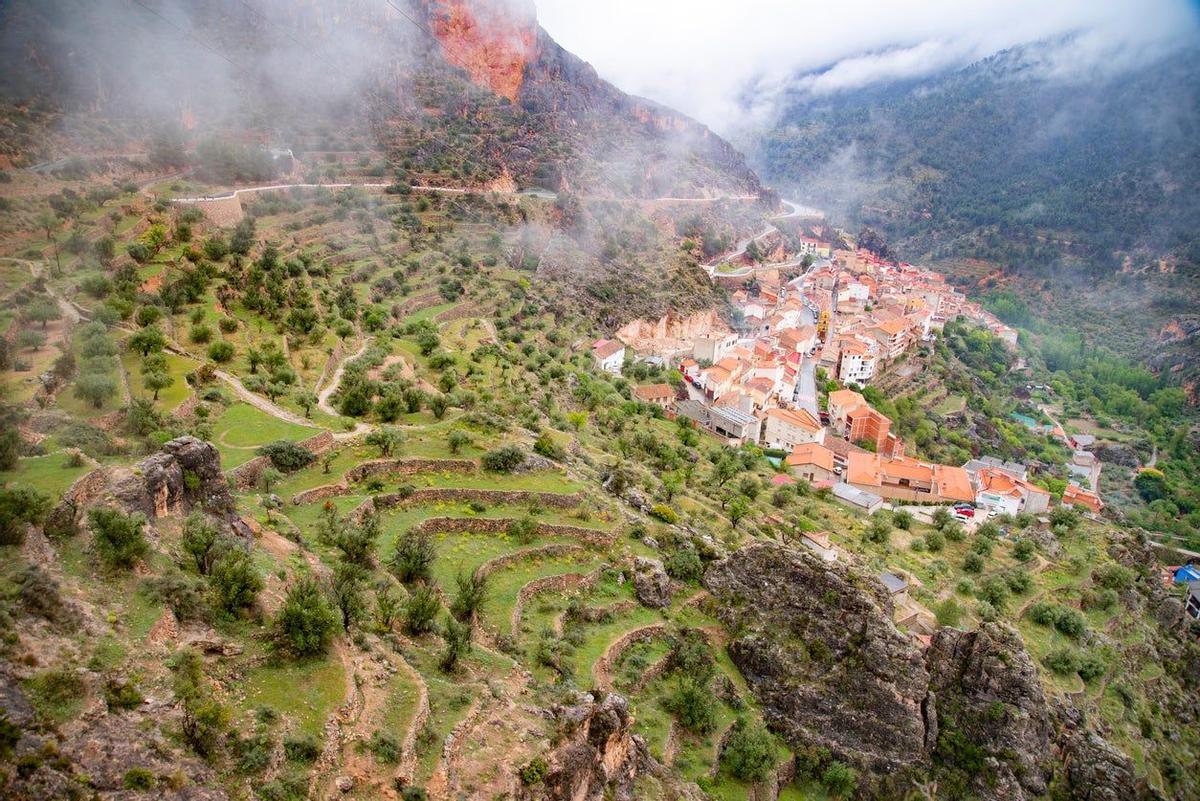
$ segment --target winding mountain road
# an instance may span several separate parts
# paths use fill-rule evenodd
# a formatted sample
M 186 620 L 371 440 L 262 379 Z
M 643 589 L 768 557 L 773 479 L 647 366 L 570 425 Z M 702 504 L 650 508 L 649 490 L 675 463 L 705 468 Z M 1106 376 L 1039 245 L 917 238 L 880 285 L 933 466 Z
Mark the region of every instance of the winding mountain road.
M 723 277 L 734 278 L 747 276 L 759 271 L 782 269 L 796 266 L 802 263 L 804 257 L 794 258 L 779 262 L 744 267 L 726 272 L 718 272 L 718 267 L 722 264 L 743 255 L 751 243 L 780 230 L 769 222 L 763 230 L 750 237 L 739 241 L 734 251 L 720 255 L 703 266 L 711 277 Z M 787 200 L 781 200 L 782 204 L 790 210 L 784 213 L 767 219 L 780 220 L 804 216 L 824 217 L 824 212 Z

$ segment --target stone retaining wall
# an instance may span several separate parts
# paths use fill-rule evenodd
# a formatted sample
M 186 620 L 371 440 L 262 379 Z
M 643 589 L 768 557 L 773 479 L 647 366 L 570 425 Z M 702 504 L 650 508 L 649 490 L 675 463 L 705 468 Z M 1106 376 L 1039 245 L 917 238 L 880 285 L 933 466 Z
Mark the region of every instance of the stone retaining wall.
M 351 493 L 350 484 L 371 477 L 382 475 L 409 475 L 425 472 L 473 473 L 477 466 L 472 460 L 453 460 L 413 459 L 390 459 L 374 460 L 362 463 L 350 469 L 342 480 L 331 484 L 323 485 L 295 494 L 290 501 L 297 506 Z M 366 510 L 355 510 L 356 516 Z
M 271 465 L 271 460 L 265 456 L 256 456 L 245 463 L 225 472 L 235 489 L 246 490 L 257 486 L 264 470 Z M 336 441 L 331 431 L 323 431 L 315 435 L 295 443 L 310 451 L 316 456 L 320 456 L 335 446 Z
M 478 306 L 472 303 L 467 303 L 456 306 L 439 313 L 433 317 L 435 323 L 442 324 L 466 318 L 475 317 L 479 317 L 479 311 Z
M 650 624 L 627 632 L 611 644 L 597 661 L 594 671 L 595 675 L 602 677 L 611 677 L 612 668 L 626 649 L 637 643 L 665 635 L 667 631 L 665 624 Z M 598 689 L 611 691 L 611 686 L 602 686 Z
M 488 504 L 510 504 L 532 503 L 542 507 L 562 510 L 575 508 L 583 499 L 582 493 L 569 494 L 537 491 L 513 490 L 498 490 L 467 488 L 418 488 L 406 495 L 397 493 L 374 496 L 375 509 L 443 502 L 478 502 Z
M 510 518 L 465 518 L 438 517 L 427 519 L 413 529 L 420 533 L 460 533 L 465 532 L 488 533 L 504 533 L 514 520 Z M 610 547 L 615 538 L 615 534 L 598 530 L 574 526 L 537 522 L 537 533 L 541 536 L 574 539 L 598 547 Z
M 257 456 L 243 464 L 226 472 L 227 476 L 236 490 L 245 490 L 253 488 L 258 484 L 262 474 L 272 463 L 268 456 Z
M 442 301 L 441 295 L 437 292 L 429 292 L 411 298 L 398 305 L 396 312 L 396 318 L 402 318 L 407 315 L 412 314 L 422 309 L 437 305 Z
M 570 573 L 546 576 L 535 579 L 525 584 L 518 593 L 514 607 L 510 615 L 510 636 L 515 640 L 519 635 L 520 624 L 523 608 L 529 599 L 540 593 L 549 591 L 564 592 L 593 583 L 598 574 L 593 573 Z
M 297 444 L 307 449 L 317 456 L 320 456 L 327 452 L 335 446 L 336 441 L 332 432 L 328 431 L 323 431 L 315 435 L 304 440 L 299 441 Z
M 486 562 L 476 569 L 475 573 L 481 577 L 487 577 L 498 570 L 506 568 L 510 565 L 536 558 L 556 557 L 570 553 L 582 552 L 586 549 L 582 545 L 566 543 L 557 543 L 513 552 L 496 557 Z
M 348 470 L 345 475 L 345 482 L 355 482 L 380 475 L 408 475 L 426 472 L 474 473 L 478 468 L 476 461 L 461 459 L 442 459 L 398 458 L 396 459 L 380 459 L 364 462 Z

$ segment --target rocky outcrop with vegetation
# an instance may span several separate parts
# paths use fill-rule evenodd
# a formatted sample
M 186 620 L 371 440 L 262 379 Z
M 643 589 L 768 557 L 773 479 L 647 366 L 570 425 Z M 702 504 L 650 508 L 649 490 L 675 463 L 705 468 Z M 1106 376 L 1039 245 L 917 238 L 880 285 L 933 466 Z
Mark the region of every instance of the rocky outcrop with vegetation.
M 874 578 L 853 566 L 826 563 L 809 552 L 763 540 L 747 546 L 709 568 L 703 583 L 716 599 L 723 622 L 735 634 L 728 651 L 763 706 L 767 721 L 793 748 L 828 748 L 836 757 L 866 768 L 880 789 L 927 761 L 928 748 L 935 736 L 936 714 L 928 697 L 928 674 L 916 643 L 892 624 L 892 601 Z
M 1036 667 L 1015 630 L 995 623 L 984 623 L 976 631 L 966 632 L 944 627 L 936 633 L 926 655 L 931 694 L 936 698 L 938 721 L 937 757 L 980 799 L 1031 799 L 1043 796 L 1052 771 L 1048 755 L 1052 728 L 1049 712 Z M 981 770 L 964 770 L 964 763 L 977 764 Z

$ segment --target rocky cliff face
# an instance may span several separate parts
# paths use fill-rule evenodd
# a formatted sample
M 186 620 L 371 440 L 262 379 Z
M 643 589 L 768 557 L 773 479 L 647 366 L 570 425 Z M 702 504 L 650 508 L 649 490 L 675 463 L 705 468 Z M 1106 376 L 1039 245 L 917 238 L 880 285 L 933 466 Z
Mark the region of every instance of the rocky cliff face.
M 963 746 L 981 750 L 988 769 L 973 776 L 971 790 L 979 799 L 1033 799 L 1045 794 L 1051 771 L 1049 756 L 1051 729 L 1050 717 L 1036 668 L 1025 649 L 1017 631 L 989 622 L 972 633 L 944 627 L 936 633 L 926 656 L 930 680 L 929 691 L 936 697 L 940 753 Z
M 633 719 L 625 697 L 610 693 L 597 703 L 589 694 L 576 705 L 556 708 L 554 714 L 571 733 L 549 756 L 549 772 L 541 786 L 530 791 L 533 798 L 549 801 L 597 801 L 610 798 L 625 801 L 646 797 L 642 791 L 653 784 L 655 793 L 650 797 L 691 799 L 704 797 L 693 787 L 677 786 L 662 768 L 649 754 L 641 737 L 632 734 Z
M 891 601 L 873 576 L 852 565 L 824 563 L 808 552 L 765 541 L 748 545 L 710 567 L 703 581 L 714 597 L 723 621 L 734 634 L 728 649 L 763 708 L 768 724 L 795 749 L 828 748 L 833 755 L 858 767 L 864 798 L 903 798 L 913 789 L 912 778 L 934 777 L 942 797 L 968 797 L 986 801 L 1030 801 L 1047 796 L 1057 767 L 1059 788 L 1075 801 L 1155 798 L 1153 792 L 1137 779 L 1131 760 L 1088 727 L 1081 713 L 1068 706 L 1052 707 L 1043 692 L 1038 670 L 1015 629 L 989 622 L 970 632 L 940 628 L 925 653 L 893 626 Z
M 646 197 L 670 196 L 760 195 L 765 191 L 743 157 L 732 145 L 695 120 L 651 101 L 627 95 L 600 77 L 590 65 L 562 48 L 538 25 L 532 5 L 524 0 L 423 0 L 422 7 L 445 61 L 466 71 L 473 82 L 517 104 L 537 128 L 552 131 L 574 151 L 561 162 L 562 187 L 595 194 Z
M 922 656 L 913 639 L 894 628 L 890 598 L 873 577 L 843 564 L 828 565 L 806 550 L 796 550 L 771 542 L 757 542 L 711 566 L 703 582 L 717 600 L 723 622 L 736 634 L 729 646 L 730 654 L 762 704 L 769 724 L 794 747 L 820 746 L 866 770 L 878 788 L 903 786 L 903 775 L 926 762 L 936 727 L 935 711 L 927 701 L 929 678 Z

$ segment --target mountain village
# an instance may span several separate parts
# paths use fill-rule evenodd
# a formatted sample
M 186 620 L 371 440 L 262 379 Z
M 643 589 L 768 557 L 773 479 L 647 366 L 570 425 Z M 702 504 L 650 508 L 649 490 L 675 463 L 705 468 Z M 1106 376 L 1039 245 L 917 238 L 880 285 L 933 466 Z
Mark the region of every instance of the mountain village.
M 944 276 L 922 266 L 887 261 L 864 249 L 835 250 L 823 240 L 800 238 L 806 269 L 794 278 L 769 265 L 755 269 L 748 285 L 740 274 L 731 289 L 733 328 L 711 313 L 682 320 L 668 316 L 652 323 L 636 321 L 619 330 L 614 338 L 593 342 L 593 355 L 597 368 L 619 374 L 627 358 L 679 369 L 679 385 L 655 384 L 634 387 L 634 398 L 661 407 L 669 416 L 686 418 L 729 444 L 755 443 L 785 462 L 789 472 L 776 477 L 777 484 L 803 480 L 868 513 L 885 506 L 952 504 L 967 527 L 989 516 L 1043 513 L 1050 507 L 1051 493 L 1031 480 L 1028 466 L 983 455 L 960 466 L 931 463 L 906 455 L 904 442 L 892 430 L 892 420 L 871 406 L 858 390 L 902 362 L 913 349 L 935 341 L 947 321 L 962 318 L 983 327 L 1011 347 L 1017 346 L 1017 332 L 947 283 Z M 1089 443 L 1053 431 L 1074 453 L 1062 502 L 1098 513 L 1103 504 L 1096 490 L 1101 463 L 1087 448 Z M 817 379 L 834 378 L 840 389 L 820 394 Z M 714 282 L 733 281 L 714 271 Z

